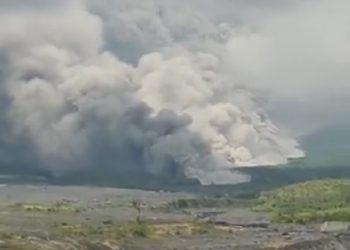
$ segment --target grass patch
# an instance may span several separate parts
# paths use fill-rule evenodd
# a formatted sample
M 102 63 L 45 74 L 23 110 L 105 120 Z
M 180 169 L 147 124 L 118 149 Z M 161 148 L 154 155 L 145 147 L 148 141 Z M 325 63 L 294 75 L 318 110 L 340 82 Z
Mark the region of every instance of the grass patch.
M 74 224 L 62 223 L 54 225 L 54 228 L 59 229 L 60 232 L 69 237 L 103 237 L 115 239 L 121 239 L 129 237 L 140 237 L 145 238 L 150 236 L 151 232 L 150 227 L 145 224 L 138 224 L 134 223 L 119 225 L 107 225 L 97 226 Z
M 230 207 L 251 207 L 254 203 L 255 205 L 255 200 L 247 199 L 240 199 L 227 197 L 221 198 L 208 198 L 202 197 L 204 198 L 186 199 L 179 199 L 171 202 L 168 206 L 169 208 L 178 209 L 200 208 L 209 208 Z
M 38 250 L 38 248 L 30 243 L 26 241 L 10 241 L 2 244 L 0 249 L 5 250 Z
M 350 180 L 344 180 L 331 179 L 327 180 L 323 180 L 311 181 L 290 186 L 283 188 L 264 194 L 260 199 L 260 204 L 255 210 L 260 210 L 269 211 L 273 213 L 273 220 L 276 222 L 305 224 L 311 222 L 340 221 L 350 221 Z
M 62 223 L 54 225 L 54 228 L 58 229 L 64 236 L 69 237 L 76 237 L 103 238 L 117 240 L 123 240 L 123 239 L 136 237 L 141 238 L 159 238 L 178 235 L 194 235 L 203 234 L 208 231 L 208 227 L 206 224 L 198 222 L 187 222 L 185 223 L 164 223 L 160 224 L 130 223 L 119 225 L 105 225 L 97 226 L 85 225 Z
M 204 223 L 196 222 L 189 222 L 185 223 L 171 223 L 155 225 L 152 226 L 153 236 L 157 238 L 179 235 L 184 235 L 182 236 L 191 235 L 197 235 L 204 234 L 208 232 L 208 225 Z
M 13 205 L 9 206 L 14 209 L 19 209 L 29 213 L 56 213 L 63 212 L 78 213 L 82 212 L 80 208 L 71 204 L 60 202 L 55 202 L 57 203 L 47 205 L 43 204 L 29 204 L 17 203 Z

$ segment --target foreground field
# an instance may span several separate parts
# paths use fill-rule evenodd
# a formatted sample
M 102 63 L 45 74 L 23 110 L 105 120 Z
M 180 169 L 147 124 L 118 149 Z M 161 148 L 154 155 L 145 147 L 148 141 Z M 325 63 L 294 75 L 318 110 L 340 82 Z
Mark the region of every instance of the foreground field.
M 321 232 L 319 227 L 313 227 L 290 224 L 283 225 L 271 223 L 269 213 L 253 212 L 250 208 L 257 205 L 254 200 L 243 200 L 228 196 L 215 196 L 205 197 L 201 195 L 185 193 L 175 193 L 107 188 L 80 187 L 32 186 L 2 185 L 0 189 L 0 249 L 13 250 L 103 250 L 160 250 L 164 249 L 173 250 L 217 249 L 228 250 L 309 250 L 313 249 L 324 250 L 345 250 L 349 241 L 347 233 L 338 234 L 336 238 L 331 234 Z

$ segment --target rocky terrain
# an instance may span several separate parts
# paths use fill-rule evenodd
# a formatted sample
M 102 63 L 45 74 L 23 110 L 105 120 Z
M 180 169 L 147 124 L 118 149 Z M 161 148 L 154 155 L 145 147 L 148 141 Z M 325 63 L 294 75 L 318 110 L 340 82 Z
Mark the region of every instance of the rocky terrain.
M 287 225 L 271 223 L 269 213 L 252 212 L 248 205 L 240 202 L 227 202 L 223 205 L 215 205 L 215 198 L 207 199 L 203 206 L 193 205 L 196 199 L 202 199 L 197 194 L 161 192 L 107 188 L 81 187 L 67 187 L 35 185 L 1 185 L 0 190 L 0 249 L 15 250 L 114 250 L 118 249 L 143 250 L 153 249 L 184 250 L 210 249 L 275 250 L 350 250 L 349 231 L 343 231 L 321 232 L 319 225 L 302 226 L 291 224 Z M 141 223 L 134 222 L 139 215 L 141 219 Z

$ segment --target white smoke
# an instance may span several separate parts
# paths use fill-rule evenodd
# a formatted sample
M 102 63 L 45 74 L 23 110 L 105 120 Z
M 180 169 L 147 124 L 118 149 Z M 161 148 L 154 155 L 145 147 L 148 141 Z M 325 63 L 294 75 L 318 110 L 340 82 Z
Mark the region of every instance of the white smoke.
M 233 171 L 236 167 L 273 165 L 287 163 L 288 159 L 302 157 L 297 141 L 276 127 L 254 97 L 254 91 L 244 85 L 243 76 L 248 62 L 255 73 L 260 71 L 262 66 L 248 59 L 239 65 L 237 53 L 253 53 L 241 49 L 234 25 L 217 20 L 207 12 L 196 7 L 197 1 L 185 5 L 185 1 L 125 1 L 91 0 L 87 1 L 53 1 L 45 6 L 36 1 L 40 7 L 34 8 L 4 1 L 0 17 L 0 22 L 9 24 L 0 27 L 1 88 L 9 100 L 7 106 L 7 117 L 13 124 L 11 132 L 16 140 L 28 138 L 32 152 L 38 157 L 41 166 L 59 175 L 68 171 L 87 168 L 122 169 L 144 172 L 159 175 L 166 174 L 197 179 L 203 184 L 222 184 L 243 182 L 249 180 L 249 176 Z M 253 47 L 262 41 L 252 38 L 251 42 L 244 40 Z M 233 66 L 238 77 L 226 70 Z M 236 58 L 226 58 L 231 54 Z

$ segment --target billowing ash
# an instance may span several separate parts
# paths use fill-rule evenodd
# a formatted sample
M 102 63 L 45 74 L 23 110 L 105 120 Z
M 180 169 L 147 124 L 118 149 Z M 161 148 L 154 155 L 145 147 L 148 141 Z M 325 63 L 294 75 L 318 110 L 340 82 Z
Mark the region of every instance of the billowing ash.
M 15 163 L 22 156 L 28 165 L 36 165 L 57 175 L 72 171 L 103 167 L 107 169 L 131 170 L 160 175 L 166 174 L 197 179 L 203 184 L 221 184 L 247 181 L 250 177 L 232 170 L 238 167 L 283 164 L 291 158 L 304 156 L 297 142 L 275 126 L 254 96 L 254 91 L 250 90 L 228 73 L 224 58 L 229 42 L 235 34 L 234 27 L 203 12 L 194 2 L 192 9 L 182 1 L 96 0 L 80 1 L 32 1 L 5 1 L 1 4 L 0 21 L 0 63 L 2 118 L 1 152 L 12 152 L 13 156 L 6 156 L 2 161 Z

